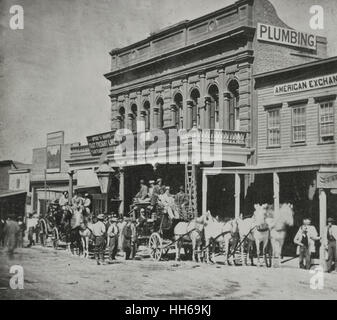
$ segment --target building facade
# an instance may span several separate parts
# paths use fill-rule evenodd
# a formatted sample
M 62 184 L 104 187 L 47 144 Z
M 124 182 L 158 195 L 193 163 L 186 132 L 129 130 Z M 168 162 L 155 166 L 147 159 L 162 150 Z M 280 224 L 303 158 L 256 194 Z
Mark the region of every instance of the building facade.
M 68 165 L 75 171 L 96 169 L 104 155 L 118 172 L 120 181 L 119 192 L 122 213 L 127 211 L 138 186 L 139 178 L 151 179 L 159 176 L 175 190 L 183 183 L 189 193 L 195 215 L 204 210 L 207 196 L 202 186 L 205 178 L 202 174 L 202 168 L 212 167 L 219 168 L 238 166 L 256 165 L 259 159 L 258 146 L 259 139 L 257 97 L 254 75 L 326 58 L 326 38 L 306 34 L 293 30 L 282 21 L 268 0 L 240 0 L 229 6 L 196 19 L 182 22 L 154 33 L 144 40 L 110 52 L 111 60 L 111 69 L 105 76 L 111 83 L 110 95 L 111 101 L 111 132 L 89 138 L 91 142 L 96 140 L 94 153 L 91 145 L 72 148 Z M 220 206 L 211 196 L 208 202 L 214 214 L 224 215 L 238 209 L 242 195 L 234 191 L 238 186 L 246 192 L 253 181 L 252 175 L 245 175 L 243 180 L 239 177 L 213 180 L 212 190 L 213 198 L 224 200 Z M 145 132 L 151 133 L 145 136 L 143 148 L 139 147 L 140 134 Z M 126 149 L 134 144 L 138 148 L 127 154 Z M 118 148 L 122 141 L 128 141 L 131 136 L 130 144 Z M 151 142 L 156 141 L 156 148 L 151 147 Z M 154 152 L 147 154 L 147 148 Z

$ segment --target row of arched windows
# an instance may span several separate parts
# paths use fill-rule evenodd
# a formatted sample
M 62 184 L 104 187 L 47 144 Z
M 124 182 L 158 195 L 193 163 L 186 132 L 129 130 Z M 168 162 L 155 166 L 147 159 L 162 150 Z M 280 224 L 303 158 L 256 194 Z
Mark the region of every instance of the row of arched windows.
M 173 97 L 173 102 L 171 106 L 171 124 L 179 129 L 184 128 L 184 123 L 187 129 L 194 127 L 198 127 L 210 129 L 215 129 L 219 128 L 219 121 L 224 121 L 219 118 L 219 90 L 217 84 L 212 84 L 208 89 L 208 95 L 206 107 L 204 101 L 200 101 L 200 92 L 197 87 L 192 89 L 190 93 L 190 98 L 188 102 L 191 114 L 187 115 L 187 120 L 184 119 L 183 99 L 183 95 L 178 91 Z M 119 107 L 118 112 L 119 128 L 128 128 L 134 132 L 137 131 L 137 121 L 141 117 L 144 122 L 144 128 L 146 132 L 152 128 L 164 128 L 164 102 L 162 97 L 158 97 L 155 103 L 155 107 L 152 109 L 150 103 L 147 99 L 143 104 L 143 108 L 139 110 L 136 103 L 131 104 L 128 116 L 123 105 Z M 227 122 L 225 126 L 230 130 L 239 130 L 239 126 L 238 122 L 239 116 L 238 112 L 239 98 L 239 83 L 235 80 L 231 80 L 228 85 L 228 103 L 223 107 L 227 108 L 226 112 L 227 116 L 226 120 Z M 204 110 L 205 114 L 202 118 L 200 108 L 202 106 L 205 106 Z

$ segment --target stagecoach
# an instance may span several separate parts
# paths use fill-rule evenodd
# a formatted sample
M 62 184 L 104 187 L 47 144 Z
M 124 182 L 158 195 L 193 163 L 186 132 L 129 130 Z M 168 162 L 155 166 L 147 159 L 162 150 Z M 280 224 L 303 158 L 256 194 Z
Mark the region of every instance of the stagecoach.
M 38 231 L 45 242 L 46 239 L 49 238 L 52 240 L 53 246 L 56 250 L 60 245 L 66 245 L 67 241 L 67 235 L 70 231 L 66 229 L 69 224 L 65 223 L 68 219 L 70 222 L 71 211 L 61 207 L 57 201 L 50 203 L 47 209 L 47 214 L 43 217 L 39 219 L 38 227 Z
M 138 238 L 138 244 L 144 245 L 148 247 L 150 256 L 154 261 L 159 261 L 167 255 L 170 249 L 174 248 L 176 242 L 181 241 L 184 248 L 185 252 L 189 253 L 191 244 L 190 242 L 183 239 L 187 234 L 182 235 L 178 239 L 174 239 L 174 228 L 179 222 L 192 220 L 193 216 L 192 210 L 188 207 L 180 210 L 179 215 L 182 219 L 171 219 L 163 206 L 158 202 L 153 208 L 148 201 L 132 204 L 129 215 L 138 220 L 137 228 Z M 140 211 L 143 207 L 145 210 L 145 219 L 140 218 Z

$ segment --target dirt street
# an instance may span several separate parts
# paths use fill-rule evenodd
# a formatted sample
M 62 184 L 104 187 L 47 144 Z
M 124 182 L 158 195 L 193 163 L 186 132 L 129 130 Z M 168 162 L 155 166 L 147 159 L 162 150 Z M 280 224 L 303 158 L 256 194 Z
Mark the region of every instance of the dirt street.
M 4 249 L 0 249 L 0 299 L 147 299 L 292 299 L 337 299 L 337 274 L 324 274 L 324 288 L 315 290 L 310 288 L 310 278 L 314 275 L 307 271 L 284 265 L 277 269 L 270 269 L 254 267 L 226 266 L 219 264 L 209 265 L 184 261 L 178 263 L 173 260 L 168 261 L 154 262 L 146 258 L 133 261 L 124 261 L 122 256 L 118 256 L 118 260 L 113 264 L 97 266 L 94 260 L 71 256 L 63 250 L 56 251 L 51 248 L 36 247 L 31 249 L 18 249 L 13 259 L 9 260 Z M 14 290 L 9 288 L 9 280 L 11 276 L 9 270 L 11 265 L 21 265 L 24 269 L 24 290 Z

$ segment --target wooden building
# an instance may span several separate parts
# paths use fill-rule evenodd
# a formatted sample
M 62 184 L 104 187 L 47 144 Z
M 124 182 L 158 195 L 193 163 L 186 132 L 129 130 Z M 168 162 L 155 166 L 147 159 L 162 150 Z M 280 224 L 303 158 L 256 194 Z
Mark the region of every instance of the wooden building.
M 255 75 L 255 88 L 258 98 L 257 106 L 258 122 L 257 149 L 256 148 L 257 164 L 243 167 L 231 167 L 219 169 L 208 168 L 203 171 L 204 211 L 208 207 L 207 200 L 207 187 L 212 177 L 228 175 L 235 177 L 235 215 L 238 216 L 240 212 L 250 211 L 253 203 L 274 203 L 276 208 L 281 203 L 289 202 L 294 205 L 295 217 L 294 231 L 299 227 L 304 216 L 309 215 L 322 237 L 327 221 L 327 215 L 337 218 L 337 175 L 336 122 L 337 112 L 336 108 L 337 86 L 337 57 L 333 57 Z M 253 176 L 251 182 L 243 191 L 241 187 L 243 178 L 248 175 Z M 324 249 L 321 245 L 319 251 L 322 266 L 324 262 Z

